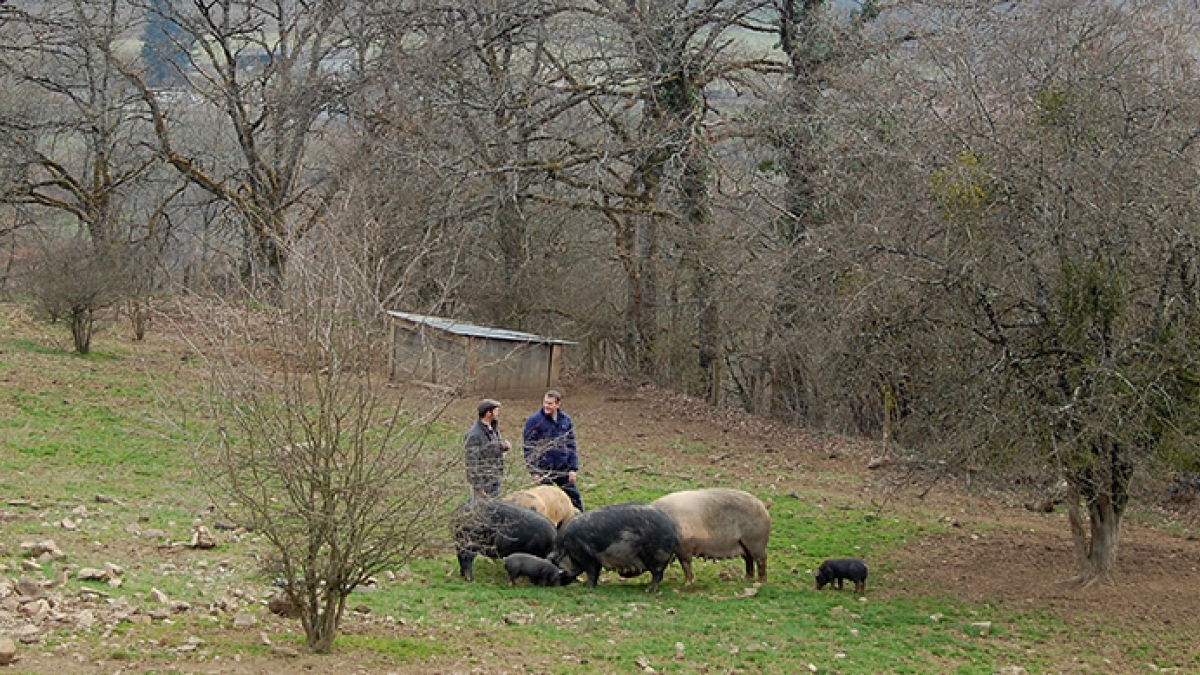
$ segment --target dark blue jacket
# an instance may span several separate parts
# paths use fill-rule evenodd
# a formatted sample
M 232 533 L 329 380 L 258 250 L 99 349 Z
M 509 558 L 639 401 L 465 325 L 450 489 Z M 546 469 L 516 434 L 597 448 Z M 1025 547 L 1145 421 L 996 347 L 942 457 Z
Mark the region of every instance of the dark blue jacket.
M 526 463 L 530 471 L 551 472 L 578 471 L 578 460 L 575 433 L 570 417 L 560 409 L 555 420 L 545 415 L 544 411 L 539 410 L 527 419 L 524 429 L 524 454 Z

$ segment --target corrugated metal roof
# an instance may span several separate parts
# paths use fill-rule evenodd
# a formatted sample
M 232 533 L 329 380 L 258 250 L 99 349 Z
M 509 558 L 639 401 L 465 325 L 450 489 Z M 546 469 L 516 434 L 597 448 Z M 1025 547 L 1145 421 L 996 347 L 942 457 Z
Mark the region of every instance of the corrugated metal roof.
M 577 343 L 571 341 L 546 337 L 524 332 L 486 327 L 444 318 L 389 310 L 388 314 L 415 323 L 425 325 L 454 334 L 467 336 L 510 341 L 529 342 L 572 345 Z

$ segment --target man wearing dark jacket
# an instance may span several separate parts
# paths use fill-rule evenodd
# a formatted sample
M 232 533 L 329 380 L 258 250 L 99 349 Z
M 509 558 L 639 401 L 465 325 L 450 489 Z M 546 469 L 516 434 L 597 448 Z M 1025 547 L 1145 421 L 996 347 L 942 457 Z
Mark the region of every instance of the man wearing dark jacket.
M 581 495 L 577 487 L 578 458 L 575 433 L 570 417 L 561 410 L 562 396 L 557 390 L 550 390 L 544 396 L 542 408 L 527 419 L 524 429 L 524 457 L 528 468 L 535 482 L 557 485 L 566 492 L 574 506 L 581 511 L 583 510 Z
M 467 433 L 464 441 L 466 458 L 466 473 L 472 488 L 472 496 L 497 498 L 500 493 L 501 481 L 504 471 L 504 453 L 511 448 L 511 444 L 500 436 L 497 419 L 500 402 L 485 398 L 477 407 L 479 418 Z

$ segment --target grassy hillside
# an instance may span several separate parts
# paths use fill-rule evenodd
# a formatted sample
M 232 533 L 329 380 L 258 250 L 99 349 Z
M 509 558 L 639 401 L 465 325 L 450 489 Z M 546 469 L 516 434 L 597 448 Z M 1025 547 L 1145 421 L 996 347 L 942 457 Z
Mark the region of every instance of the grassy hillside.
M 622 581 L 609 572 L 598 589 L 509 587 L 501 565 L 482 558 L 475 566 L 476 583 L 462 582 L 450 546 L 351 595 L 351 608 L 333 656 L 291 655 L 303 646 L 297 623 L 268 613 L 263 605 L 272 588 L 258 569 L 259 542 L 254 534 L 218 531 L 219 547 L 200 551 L 184 547 L 195 517 L 212 520 L 209 497 L 194 477 L 190 449 L 206 423 L 195 404 L 203 395 L 205 373 L 185 345 L 162 323 L 144 344 L 126 341 L 117 327 L 97 337 L 94 354 L 82 358 L 65 350 L 65 332 L 28 321 L 19 307 L 4 305 L 0 310 L 0 558 L 5 578 L 52 579 L 66 569 L 72 580 L 49 589 L 59 606 L 36 623 L 13 604 L 0 611 L 0 632 L 31 638 L 18 648 L 23 672 L 311 672 L 798 673 L 992 673 L 1019 666 L 1030 672 L 1144 672 L 1146 665 L 1200 669 L 1195 650 L 1180 649 L 1194 638 L 1194 625 L 1185 622 L 1159 643 L 1122 646 L 1117 656 L 1095 653 L 1061 617 L 1039 603 L 1024 608 L 960 600 L 940 592 L 901 593 L 891 556 L 926 535 L 944 534 L 951 525 L 924 510 L 877 510 L 861 497 L 862 481 L 786 455 L 764 455 L 757 440 L 676 420 L 640 401 L 622 405 L 610 392 L 575 387 L 566 404 L 577 420 L 586 454 L 583 487 L 586 506 L 655 498 L 670 491 L 716 485 L 746 489 L 769 502 L 773 522 L 768 583 L 758 588 L 742 580 L 742 561 L 696 562 L 697 584 L 685 588 L 681 569 L 673 564 L 658 594 L 645 594 L 648 576 Z M 810 573 L 826 557 L 860 555 L 872 566 L 867 593 L 815 591 Z M 452 405 L 437 432 L 438 443 L 455 448 L 470 416 L 471 400 Z M 21 543 L 52 539 L 67 557 L 34 562 Z M 79 568 L 119 567 L 118 584 L 75 579 Z M 514 401 L 504 422 L 510 434 L 537 399 Z M 170 609 L 155 600 L 154 588 L 171 598 Z M 508 484 L 523 485 L 514 466 Z

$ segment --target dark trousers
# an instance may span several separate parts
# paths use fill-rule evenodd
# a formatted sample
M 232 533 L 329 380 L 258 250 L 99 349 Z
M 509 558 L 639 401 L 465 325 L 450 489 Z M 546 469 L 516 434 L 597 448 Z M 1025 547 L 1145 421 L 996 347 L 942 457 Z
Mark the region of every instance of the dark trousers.
M 556 485 L 564 491 L 568 496 L 571 502 L 578 510 L 582 512 L 583 508 L 581 496 L 576 484 L 570 480 L 567 473 L 553 472 L 543 475 L 539 484 L 548 485 L 552 484 Z

